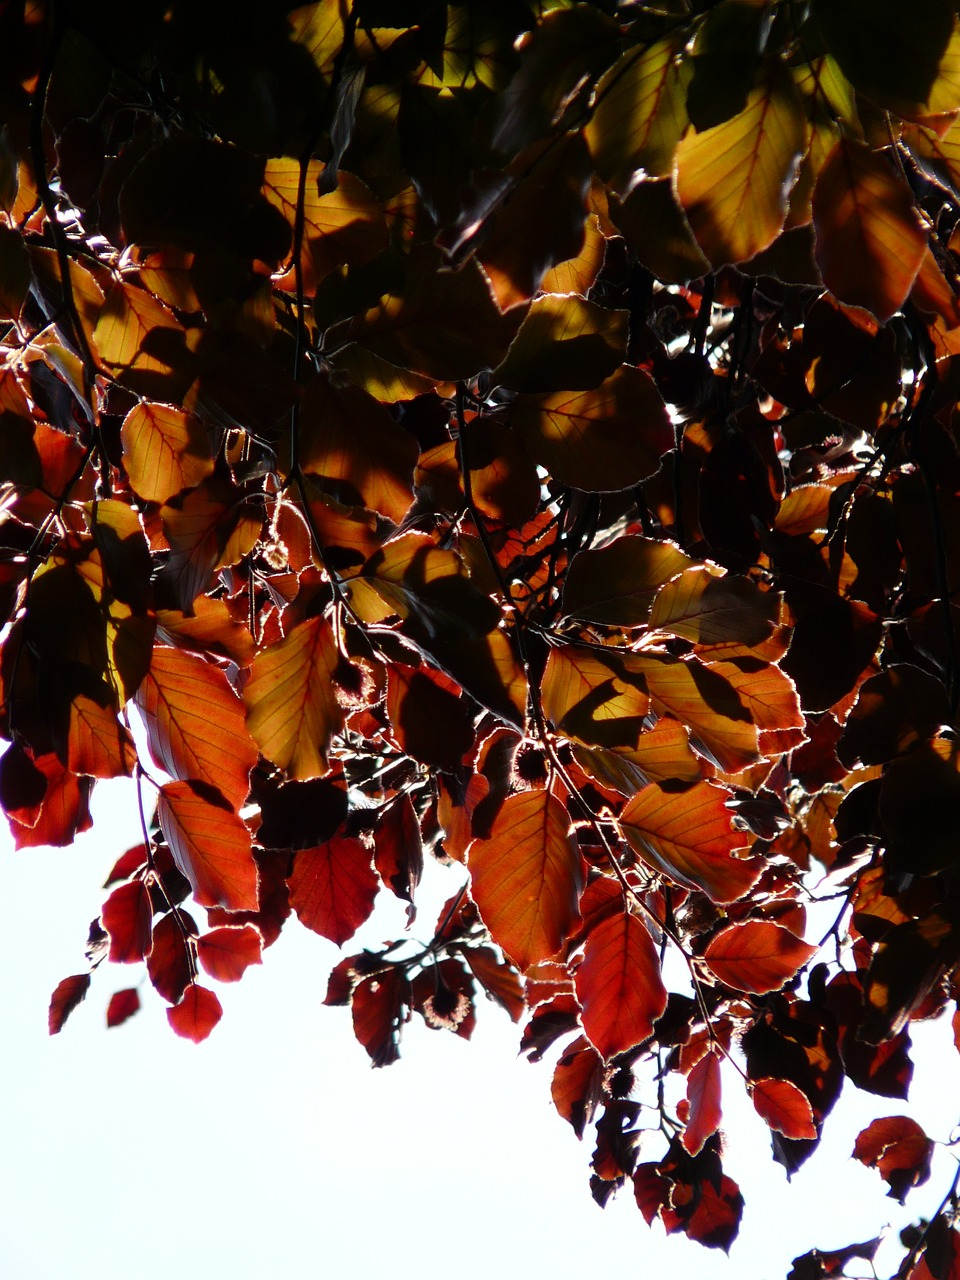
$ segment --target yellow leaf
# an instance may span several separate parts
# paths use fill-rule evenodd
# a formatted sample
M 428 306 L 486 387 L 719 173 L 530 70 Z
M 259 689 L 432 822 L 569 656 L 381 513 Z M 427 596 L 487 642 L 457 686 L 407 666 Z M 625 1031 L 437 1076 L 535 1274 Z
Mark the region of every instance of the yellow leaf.
M 124 420 L 121 431 L 125 467 L 132 487 L 139 496 L 149 501 L 163 502 L 185 489 L 193 488 L 213 472 L 214 465 L 206 432 L 196 417 L 172 406 L 145 402 L 134 407 Z
M 784 226 L 790 189 L 796 176 L 796 166 L 805 145 L 805 125 L 798 92 L 787 70 L 778 61 L 750 94 L 745 108 L 731 119 L 699 133 L 689 132 L 679 145 L 676 158 L 676 190 L 696 240 L 714 267 L 746 261 L 768 246 Z

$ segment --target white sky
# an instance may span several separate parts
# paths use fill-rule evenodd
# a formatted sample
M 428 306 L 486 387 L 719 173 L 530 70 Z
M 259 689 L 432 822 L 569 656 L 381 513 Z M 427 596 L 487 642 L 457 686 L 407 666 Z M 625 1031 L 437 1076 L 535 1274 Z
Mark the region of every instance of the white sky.
M 884 1196 L 880 1176 L 848 1159 L 856 1134 L 875 1114 L 913 1113 L 934 1138 L 946 1139 L 955 1120 L 960 1074 L 947 1020 L 918 1027 L 914 1104 L 872 1099 L 848 1086 L 819 1151 L 789 1186 L 769 1157 L 766 1131 L 728 1067 L 724 1082 L 729 1171 L 748 1199 L 742 1230 L 729 1258 L 647 1226 L 627 1193 L 601 1212 L 587 1189 L 590 1141 L 580 1144 L 549 1101 L 550 1069 L 515 1058 L 519 1032 L 500 1009 L 482 999 L 472 1043 L 412 1022 L 405 1032 L 400 1063 L 376 1072 L 351 1034 L 349 1010 L 322 1007 L 327 975 L 340 952 L 292 920 L 264 962 L 233 986 L 214 983 L 225 1016 L 200 1047 L 177 1038 L 167 1026 L 164 1003 L 144 981 L 141 1012 L 119 1029 L 105 1030 L 105 1007 L 112 991 L 139 982 L 143 967 L 101 965 L 89 995 L 56 1038 L 47 1037 L 48 996 L 61 977 L 84 971 L 83 943 L 103 898 L 99 886 L 115 857 L 138 838 L 132 794 L 125 784 L 100 785 L 94 797 L 96 823 L 71 850 L 13 850 L 4 830 L 0 852 L 7 911 L 4 982 L 4 1051 L 0 1083 L 0 1273 L 21 1280 L 61 1280 L 88 1272 L 103 1280 L 161 1280 L 215 1271 L 234 1280 L 338 1275 L 350 1280 L 427 1280 L 453 1273 L 461 1280 L 581 1274 L 647 1278 L 652 1268 L 699 1280 L 777 1280 L 799 1252 L 870 1238 L 887 1222 L 903 1223 L 937 1206 L 951 1174 L 951 1156 L 939 1151 L 930 1185 L 915 1192 L 905 1211 Z M 426 936 L 451 885 L 438 867 L 433 899 L 420 916 Z M 403 926 L 399 909 L 367 942 Z

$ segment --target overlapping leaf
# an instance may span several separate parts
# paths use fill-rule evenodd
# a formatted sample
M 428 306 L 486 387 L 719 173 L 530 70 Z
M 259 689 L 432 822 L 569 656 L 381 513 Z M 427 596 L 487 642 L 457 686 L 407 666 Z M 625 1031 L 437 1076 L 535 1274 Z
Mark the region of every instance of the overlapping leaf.
M 582 1008 L 581 1018 L 587 1035 L 602 1057 L 606 1060 L 650 1038 L 656 1020 L 666 1008 L 667 993 L 661 977 L 659 957 L 654 943 L 642 921 L 624 909 L 601 921 L 590 931 L 576 978 L 576 993 Z
M 179 781 L 163 785 L 158 802 L 158 814 L 163 832 L 179 869 L 189 879 L 196 901 L 207 907 L 223 906 L 229 910 L 255 910 L 258 904 L 258 885 L 257 868 L 252 856 L 250 833 L 235 813 L 215 802 L 205 794 L 202 784 Z
M 668 791 L 660 783 L 651 783 L 626 805 L 620 819 L 624 834 L 633 849 L 646 863 L 681 886 L 703 890 L 714 902 L 731 902 L 747 893 L 761 875 L 762 863 L 756 858 L 742 859 L 733 855 L 747 843 L 743 834 L 733 828 L 732 814 L 725 804 L 727 793 L 705 781 L 682 791 Z
M 796 974 L 817 951 L 816 947 L 804 942 L 784 927 L 769 920 L 751 920 L 723 929 L 709 944 L 704 954 L 707 965 L 722 982 L 739 990 L 762 994 L 777 990 Z
M 321 616 L 300 624 L 279 642 L 258 654 L 253 663 L 250 680 L 243 690 L 247 712 L 247 729 L 262 753 L 295 780 L 305 780 L 322 776 L 327 770 L 327 750 L 331 739 L 343 726 L 343 711 L 338 701 L 332 678 L 340 657 L 333 631 Z
M 182 490 L 192 488 L 213 473 L 214 465 L 206 433 L 196 416 L 173 406 L 142 401 L 131 410 L 124 420 L 121 432 L 124 454 L 124 464 L 132 487 L 144 499 L 163 503 Z
M 355 837 L 336 837 L 322 845 L 296 852 L 292 874 L 288 878 L 291 905 L 303 924 L 340 945 L 350 938 L 371 913 L 379 885 L 370 850 Z
M 506 798 L 492 826 L 489 838 L 474 840 L 468 851 L 472 895 L 492 936 L 522 971 L 558 953 L 577 915 L 581 878 L 579 852 L 569 833 L 569 819 L 564 806 L 548 791 L 527 791 Z

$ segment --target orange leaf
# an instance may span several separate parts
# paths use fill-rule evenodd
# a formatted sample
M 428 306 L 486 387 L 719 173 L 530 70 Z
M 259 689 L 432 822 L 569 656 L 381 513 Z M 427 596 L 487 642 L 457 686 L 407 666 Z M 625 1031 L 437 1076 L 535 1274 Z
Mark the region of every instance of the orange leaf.
M 566 614 L 575 618 L 622 627 L 639 626 L 645 622 L 658 589 L 672 578 L 695 564 L 670 542 L 650 539 L 636 535 L 626 535 L 599 549 L 584 551 L 575 556 L 570 565 L 563 590 L 563 607 Z
M 735 989 L 756 994 L 764 994 L 778 990 L 802 968 L 816 953 L 817 947 L 805 942 L 783 927 L 768 921 L 749 920 L 725 928 L 711 940 L 703 956 L 707 965 L 720 981 Z
M 250 834 L 240 818 L 231 810 L 205 797 L 202 783 L 179 781 L 164 785 L 161 789 L 158 804 L 158 814 L 162 829 L 178 867 L 191 883 L 197 903 L 206 907 L 222 906 L 229 910 L 256 910 L 258 903 L 257 869 L 252 856 Z
M 226 926 L 212 930 L 197 940 L 197 954 L 201 965 L 210 976 L 224 982 L 239 981 L 248 966 L 262 963 L 261 953 L 263 940 L 258 930 L 253 925 L 247 924 L 239 928 Z
M 770 1128 L 793 1140 L 816 1138 L 817 1132 L 809 1099 L 792 1081 L 769 1078 L 764 1078 L 754 1082 L 751 1091 L 751 1097 L 755 1108 Z
M 103 778 L 131 775 L 137 758 L 135 746 L 129 731 L 119 720 L 114 710 L 82 694 L 78 694 L 71 703 L 69 732 L 67 748 L 67 762 L 69 772 Z
M 606 1060 L 648 1039 L 652 1032 L 654 1022 L 666 1009 L 667 993 L 661 978 L 658 953 L 644 923 L 624 909 L 601 921 L 588 935 L 582 962 L 576 976 L 576 993 L 582 1007 L 582 1022 L 587 1036 Z
M 582 881 L 579 852 L 569 833 L 570 823 L 565 807 L 548 791 L 528 791 L 506 798 L 493 824 L 489 839 L 475 839 L 467 849 L 474 899 L 493 938 L 522 971 L 558 953 L 575 921 Z
M 882 322 L 890 318 L 905 301 L 922 262 L 926 241 L 910 189 L 885 157 L 853 138 L 841 137 L 822 168 L 811 200 L 816 236 L 815 254 L 825 284 L 843 302 L 868 309 Z
M 740 860 L 733 856 L 734 850 L 743 847 L 748 838 L 733 828 L 731 812 L 725 806 L 726 792 L 706 782 L 700 782 L 682 792 L 667 791 L 659 783 L 650 783 L 626 805 L 620 819 L 626 837 L 631 846 L 644 861 L 683 887 L 702 890 L 715 902 L 732 902 L 749 891 L 759 878 L 763 865 L 759 859 Z
M 194 487 L 213 472 L 214 466 L 207 434 L 198 418 L 172 406 L 144 401 L 133 408 L 124 420 L 121 430 L 124 463 L 131 486 L 141 498 L 162 503 L 183 490 Z
M 167 1019 L 175 1034 L 198 1043 L 207 1038 L 222 1016 L 222 1007 L 216 995 L 208 989 L 193 983 L 187 989 L 180 1003 L 167 1010 Z
M 585 1126 L 591 1122 L 602 1097 L 602 1084 L 604 1072 L 604 1063 L 600 1055 L 584 1036 L 580 1036 L 568 1047 L 559 1060 L 554 1072 L 551 1088 L 552 1099 L 560 1115 L 570 1123 L 579 1138 L 583 1137 Z
M 151 753 L 158 765 L 179 781 L 198 780 L 216 788 L 236 810 L 248 796 L 250 771 L 257 762 L 257 750 L 246 727 L 243 705 L 220 670 L 196 655 L 180 649 L 157 647 L 153 652 L 150 669 L 135 697 L 145 720 Z
M 302 781 L 321 776 L 327 771 L 326 750 L 332 737 L 343 726 L 343 713 L 332 685 L 332 675 L 340 659 L 332 628 L 322 617 L 315 617 L 297 626 L 281 641 L 258 654 L 253 663 L 251 678 L 244 690 L 248 729 L 265 757 L 289 773 L 292 780 Z
M 319 846 L 298 851 L 295 856 L 293 870 L 288 880 L 291 905 L 304 925 L 339 945 L 349 939 L 370 915 L 379 887 L 379 880 L 373 868 L 371 853 L 361 841 L 352 837 L 336 837 Z
M 688 1120 L 681 1139 L 684 1147 L 692 1155 L 697 1155 L 708 1138 L 716 1132 L 722 1119 L 720 1063 L 717 1054 L 711 1051 L 705 1054 L 691 1069 L 687 1082 Z
M 653 605 L 648 622 L 650 629 L 664 631 L 697 644 L 712 644 L 734 641 L 747 646 L 757 644 L 770 636 L 779 617 L 779 598 L 773 593 L 761 591 L 750 579 L 734 575 L 719 576 L 705 568 L 695 568 L 681 574 L 661 588 Z
M 616 652 L 611 649 L 609 658 L 596 650 L 566 645 L 551 649 L 542 681 L 541 693 L 544 712 L 560 732 L 583 743 L 611 748 L 636 747 L 651 700 L 638 681 L 631 682 L 618 668 Z

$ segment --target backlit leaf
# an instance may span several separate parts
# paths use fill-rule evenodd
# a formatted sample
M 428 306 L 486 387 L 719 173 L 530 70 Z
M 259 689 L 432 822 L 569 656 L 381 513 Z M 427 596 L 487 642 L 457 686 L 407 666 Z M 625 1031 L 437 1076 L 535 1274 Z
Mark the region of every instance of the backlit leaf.
M 196 655 L 180 649 L 156 647 L 150 669 L 136 696 L 146 725 L 151 753 L 159 766 L 177 780 L 198 780 L 218 789 L 232 807 L 238 809 L 249 792 L 249 774 L 257 760 L 257 750 L 247 730 L 243 705 L 220 670 Z
M 696 240 L 714 267 L 745 261 L 767 247 L 783 227 L 787 209 L 787 199 L 805 139 L 804 121 L 799 95 L 787 70 L 777 60 L 749 95 L 745 108 L 734 117 L 701 132 L 690 131 L 679 144 L 676 157 L 676 190 Z
M 139 879 L 115 888 L 105 902 L 101 912 L 102 925 L 110 937 L 109 959 L 114 962 L 133 963 L 141 961 L 150 950 L 152 909 L 149 891 L 143 882 Z
M 234 812 L 207 798 L 201 784 L 179 781 L 162 786 L 158 803 L 158 814 L 163 831 L 178 867 L 190 882 L 197 902 L 204 906 L 222 906 L 230 910 L 255 910 L 258 904 L 257 870 L 251 852 L 250 833 Z
M 619 367 L 626 355 L 628 312 L 603 307 L 575 295 L 552 294 L 534 300 L 503 362 L 494 372 L 493 377 L 501 385 L 514 391 L 536 393 L 596 387 Z
M 193 982 L 187 989 L 179 1003 L 167 1010 L 167 1018 L 170 1026 L 177 1035 L 199 1043 L 208 1037 L 222 1016 L 222 1007 L 216 995 L 210 990 Z
M 59 983 L 52 994 L 48 1014 L 48 1030 L 50 1035 L 58 1034 L 72 1011 L 85 998 L 91 982 L 90 973 L 67 977 Z
M 116 283 L 107 296 L 94 331 L 95 345 L 107 370 L 130 389 L 155 401 L 176 401 L 182 397 L 194 376 L 195 362 L 188 345 L 186 332 L 173 314 L 148 292 L 130 283 Z
M 909 1116 L 894 1116 L 876 1119 L 858 1135 L 852 1155 L 868 1167 L 876 1168 L 890 1188 L 889 1195 L 903 1203 L 910 1189 L 926 1182 L 930 1175 L 930 1164 L 933 1152 L 933 1144 L 919 1124 Z
M 751 580 L 733 575 L 717 576 L 706 569 L 694 569 L 683 573 L 661 588 L 653 605 L 648 622 L 650 629 L 663 630 L 697 644 L 711 644 L 735 641 L 746 645 L 757 644 L 771 634 L 779 615 L 779 602 L 776 596 L 760 590 Z
M 720 1061 L 717 1053 L 710 1051 L 703 1055 L 690 1071 L 687 1082 L 687 1099 L 689 1108 L 686 1126 L 681 1137 L 682 1144 L 691 1155 L 697 1155 L 708 1138 L 717 1132 L 722 1118 Z
M 281 641 L 258 654 L 252 666 L 251 679 L 244 689 L 248 729 L 263 755 L 288 773 L 293 780 L 305 780 L 321 776 L 327 771 L 326 753 L 331 739 L 343 726 L 343 711 L 336 697 L 332 677 L 340 657 L 331 627 L 321 616 L 298 625 Z
M 750 1093 L 755 1109 L 771 1129 L 792 1140 L 816 1138 L 817 1132 L 809 1099 L 797 1086 L 788 1080 L 765 1078 L 753 1082 Z
M 749 892 L 763 869 L 759 859 L 737 859 L 733 852 L 747 844 L 747 836 L 733 828 L 732 815 L 725 805 L 726 792 L 704 781 L 682 791 L 670 792 L 658 783 L 649 784 L 624 808 L 620 820 L 626 838 L 636 853 L 650 866 L 681 886 L 702 890 L 715 902 L 731 902 Z
M 579 852 L 569 832 L 570 822 L 564 806 L 548 791 L 528 791 L 506 798 L 493 824 L 489 838 L 475 840 L 467 850 L 474 899 L 493 938 L 522 971 L 558 952 L 577 914 L 581 880 Z
M 816 947 L 801 940 L 785 928 L 768 920 L 749 920 L 726 927 L 710 942 L 704 953 L 704 959 L 711 970 L 723 983 L 738 990 L 761 994 L 777 990 L 793 977 L 816 953 Z
M 642 921 L 625 910 L 620 910 L 595 926 L 588 935 L 582 961 L 576 975 L 576 995 L 582 1007 L 582 1022 L 587 1035 L 605 1061 L 652 1036 L 653 1024 L 666 1008 L 667 994 L 661 977 L 659 957 L 654 943 Z
M 137 1013 L 140 1008 L 140 998 L 136 988 L 127 988 L 114 993 L 109 1001 L 106 1014 L 106 1024 L 109 1029 L 119 1026 Z
M 629 49 L 607 72 L 597 86 L 594 112 L 585 132 L 597 171 L 618 194 L 623 194 L 631 185 L 636 171 L 641 170 L 653 178 L 670 175 L 675 152 L 687 124 L 685 88 L 689 77 L 689 66 L 678 59 L 678 43 L 674 37 Z
M 142 402 L 131 410 L 124 420 L 121 432 L 124 454 L 124 465 L 133 488 L 142 498 L 163 503 L 182 490 L 194 487 L 213 472 L 214 465 L 206 432 L 196 417 L 172 406 L 147 402 Z
M 568 616 L 620 627 L 640 626 L 647 620 L 655 596 L 662 585 L 695 564 L 670 542 L 629 535 L 618 538 L 603 548 L 581 552 L 571 562 L 564 585 L 563 608 Z
M 889 159 L 852 138 L 840 138 L 824 165 L 813 193 L 813 215 L 816 234 L 815 254 L 825 283 L 841 301 L 870 310 L 881 322 L 890 318 L 902 305 L 919 270 L 926 242 L 910 190 Z
M 649 477 L 658 469 L 660 458 L 673 444 L 673 432 L 663 403 L 652 379 L 642 370 L 624 365 L 594 389 L 580 392 L 560 391 L 541 396 L 519 396 L 510 409 L 510 420 L 521 435 L 531 455 L 558 480 L 579 489 L 595 492 L 626 489 Z
M 238 928 L 227 926 L 211 930 L 197 939 L 197 956 L 202 967 L 211 976 L 220 981 L 229 982 L 238 981 L 249 966 L 262 963 L 261 957 L 263 940 L 257 929 L 248 923 Z
M 550 650 L 540 692 L 544 711 L 560 732 L 587 744 L 611 748 L 636 747 L 651 701 L 641 683 L 625 677 L 618 665 L 616 652 L 611 649 L 609 659 L 599 651 L 568 645 Z
M 67 758 L 68 768 L 74 773 L 104 778 L 132 775 L 137 757 L 133 739 L 128 729 L 119 720 L 113 707 L 101 705 L 93 699 L 78 693 L 71 704 Z
M 604 1063 L 601 1056 L 585 1037 L 581 1036 L 561 1055 L 554 1072 L 551 1087 L 552 1098 L 559 1114 L 571 1124 L 578 1138 L 582 1138 L 586 1125 L 592 1121 L 601 1100 Z
M 292 873 L 288 879 L 291 904 L 303 924 L 341 946 L 370 915 L 379 887 L 379 880 L 374 870 L 371 852 L 361 841 L 353 837 L 336 837 L 317 847 L 296 852 Z

